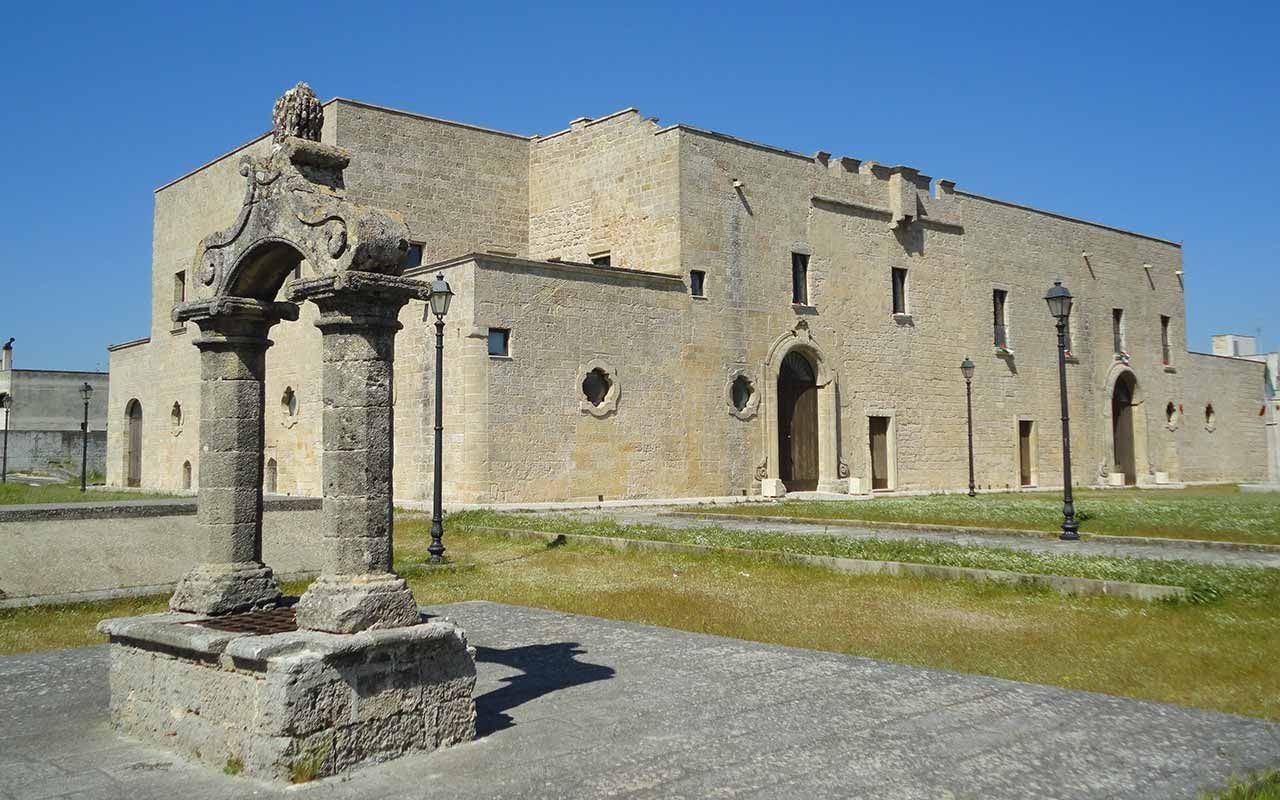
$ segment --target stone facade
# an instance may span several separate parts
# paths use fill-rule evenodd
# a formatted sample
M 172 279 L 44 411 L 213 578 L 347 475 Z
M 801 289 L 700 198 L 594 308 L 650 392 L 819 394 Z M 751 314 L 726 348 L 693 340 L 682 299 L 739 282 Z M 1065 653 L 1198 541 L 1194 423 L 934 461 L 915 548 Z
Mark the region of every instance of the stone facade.
M 1259 365 L 1187 353 L 1181 247 L 1175 243 L 980 196 L 906 168 L 820 153 L 808 156 L 681 125 L 663 127 L 630 109 L 541 137 L 518 136 L 338 99 L 326 104 L 321 140 L 353 152 L 345 186 L 351 199 L 400 211 L 425 256 L 404 275 L 426 278 L 443 271 L 456 294 L 446 321 L 444 489 L 447 502 L 498 502 L 740 494 L 779 489 L 777 374 L 787 353 L 798 350 L 816 371 L 819 488 L 838 492 L 871 488 L 870 417 L 888 418 L 889 490 L 962 490 L 968 485 L 961 359 L 972 357 L 976 480 L 983 489 L 1020 486 L 1019 426 L 1030 424 L 1031 485 L 1062 483 L 1055 332 L 1042 297 L 1055 279 L 1075 294 L 1068 378 L 1076 483 L 1105 484 L 1117 474 L 1111 402 L 1117 385 L 1131 387 L 1135 482 L 1263 479 L 1267 473 L 1264 420 L 1257 415 Z M 198 419 L 174 427 L 169 410 L 199 406 L 198 375 L 187 332 L 169 321 L 178 271 L 190 276 L 199 238 L 235 220 L 244 194 L 235 157 L 268 152 L 267 136 L 158 190 L 156 197 L 152 332 L 149 339 L 113 349 L 108 481 L 123 483 L 125 407 L 136 398 L 144 408 L 143 485 L 181 487 L 188 463 L 199 471 Z M 298 320 L 273 327 L 265 374 L 266 487 L 289 494 L 321 494 L 322 340 L 310 302 Z M 394 381 L 395 497 L 426 500 L 431 490 L 434 332 L 420 304 L 400 310 Z M 608 375 L 611 394 L 600 407 L 584 401 L 582 379 L 595 368 Z M 791 303 L 793 253 L 808 257 L 808 303 Z M 993 291 L 1006 291 L 1007 349 L 993 347 Z M 907 269 L 905 310 L 892 313 L 891 269 Z M 733 408 L 729 389 L 739 375 L 752 382 L 748 408 Z M 485 341 L 492 328 L 510 330 L 508 354 L 490 355 Z M 1216 412 L 1212 431 L 1185 423 L 1211 402 Z M 691 270 L 705 273 L 705 297 L 690 296 Z M 1114 346 L 1113 309 L 1121 309 L 1122 353 Z

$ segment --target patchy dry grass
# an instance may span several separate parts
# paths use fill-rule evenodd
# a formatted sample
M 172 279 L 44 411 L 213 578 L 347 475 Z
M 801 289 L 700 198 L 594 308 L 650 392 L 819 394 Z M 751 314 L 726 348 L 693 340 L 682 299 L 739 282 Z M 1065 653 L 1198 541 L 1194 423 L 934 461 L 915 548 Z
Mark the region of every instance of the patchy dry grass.
M 907 539 L 852 538 L 835 534 L 808 534 L 736 529 L 714 524 L 692 527 L 674 527 L 655 524 L 621 524 L 609 516 L 583 515 L 555 515 L 469 511 L 451 515 L 452 524 L 477 529 L 489 527 L 683 543 L 724 548 L 735 548 L 872 560 L 893 561 L 1179 586 L 1189 589 L 1193 602 L 1211 602 L 1227 594 L 1243 597 L 1280 596 L 1280 569 L 1217 566 L 1198 562 L 1080 555 L 1064 546 L 1061 552 L 1035 552 L 993 547 Z
M 1280 719 L 1280 624 L 1280 595 L 1228 596 L 1208 605 L 1147 604 L 1110 598 L 1074 598 L 1027 588 L 930 579 L 844 575 L 817 568 L 730 555 L 617 551 L 576 542 L 554 547 L 541 542 L 482 534 L 460 514 L 447 521 L 448 569 L 424 567 L 429 521 L 402 517 L 397 527 L 397 565 L 423 604 L 482 599 L 856 655 Z M 163 598 L 0 612 L 0 653 L 99 643 L 94 627 L 101 618 L 163 609 Z
M 103 502 L 107 501 L 161 499 L 171 496 L 166 494 L 98 490 L 80 491 L 78 479 L 73 483 L 41 485 L 37 486 L 26 484 L 10 475 L 10 481 L 0 485 L 0 505 Z
M 1082 532 L 1126 536 L 1144 536 L 1280 544 L 1280 493 L 1244 493 L 1233 485 L 1161 490 L 1077 490 L 1075 500 Z M 982 494 L 973 499 L 963 494 L 932 495 L 909 497 L 880 497 L 864 501 L 789 501 L 716 507 L 715 513 L 968 526 L 1057 532 L 1062 522 L 1061 494 L 1055 493 Z

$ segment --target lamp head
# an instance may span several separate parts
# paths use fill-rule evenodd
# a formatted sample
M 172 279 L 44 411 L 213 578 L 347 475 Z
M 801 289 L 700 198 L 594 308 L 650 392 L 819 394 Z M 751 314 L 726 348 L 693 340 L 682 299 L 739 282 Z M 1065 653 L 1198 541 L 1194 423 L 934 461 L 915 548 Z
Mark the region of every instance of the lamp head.
M 438 318 L 443 318 L 447 313 L 453 293 L 449 285 L 445 280 L 443 274 L 438 274 L 437 279 L 431 283 L 429 302 L 432 313 Z
M 1063 324 L 1069 316 L 1072 308 L 1073 298 L 1068 289 L 1062 285 L 1061 281 L 1055 281 L 1053 286 L 1049 290 L 1044 298 L 1053 317 Z
M 92 386 L 86 382 L 80 388 L 79 392 L 83 400 L 88 403 L 94 391 Z
M 960 366 L 963 375 L 966 381 L 972 380 L 975 370 L 975 365 L 967 356 L 962 362 Z

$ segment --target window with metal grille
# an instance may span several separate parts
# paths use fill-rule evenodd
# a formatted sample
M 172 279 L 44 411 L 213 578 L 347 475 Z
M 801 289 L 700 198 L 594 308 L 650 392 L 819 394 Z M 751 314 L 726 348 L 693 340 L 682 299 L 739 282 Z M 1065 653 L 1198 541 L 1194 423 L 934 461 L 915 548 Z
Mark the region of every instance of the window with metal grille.
M 1163 364 L 1167 366 L 1171 363 L 1170 330 L 1170 324 L 1171 320 L 1170 316 L 1160 315 L 1161 333 L 1162 357 Z

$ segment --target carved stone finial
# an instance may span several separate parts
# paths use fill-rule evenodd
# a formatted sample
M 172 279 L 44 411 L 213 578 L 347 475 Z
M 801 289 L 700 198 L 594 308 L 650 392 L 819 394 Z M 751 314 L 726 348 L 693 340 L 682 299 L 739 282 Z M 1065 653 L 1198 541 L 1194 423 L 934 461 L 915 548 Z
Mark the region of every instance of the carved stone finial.
M 296 86 L 284 93 L 274 104 L 272 115 L 273 124 L 272 129 L 274 143 L 278 144 L 288 137 L 296 137 L 312 141 L 320 141 L 324 115 L 323 107 L 313 91 L 306 82 L 299 82 Z

